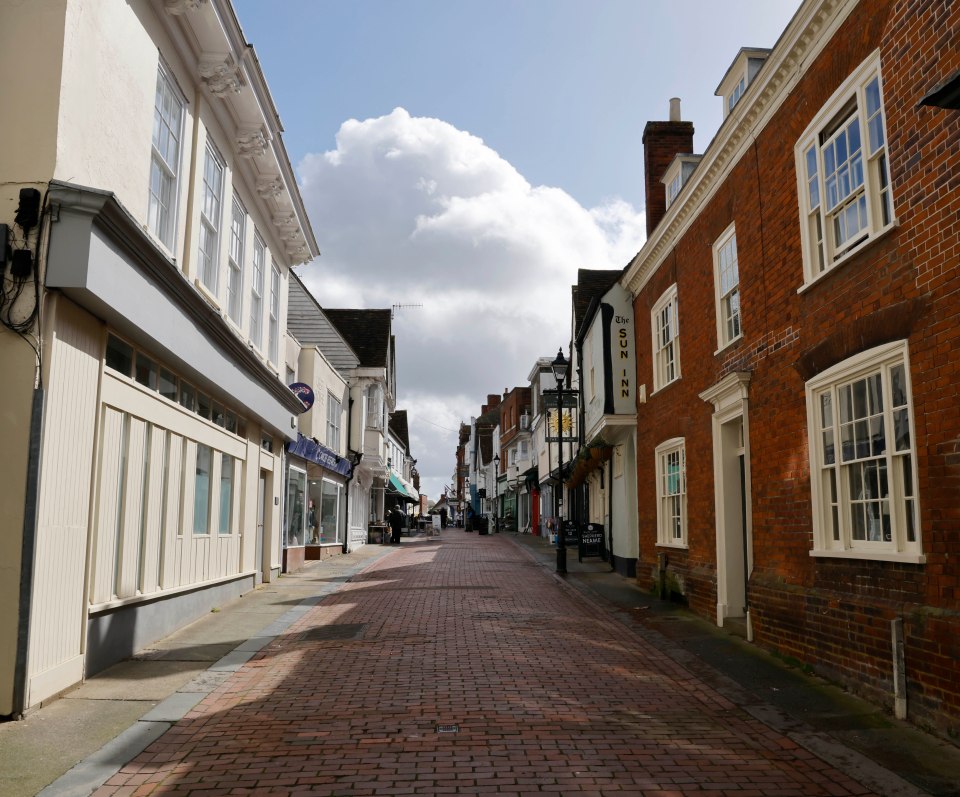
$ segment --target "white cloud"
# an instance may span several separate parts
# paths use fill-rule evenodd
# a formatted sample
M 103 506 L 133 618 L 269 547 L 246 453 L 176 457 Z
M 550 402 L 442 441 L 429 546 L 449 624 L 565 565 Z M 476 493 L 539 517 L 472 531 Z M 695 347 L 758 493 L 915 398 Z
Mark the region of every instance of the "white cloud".
M 401 107 L 377 119 L 343 122 L 333 151 L 306 156 L 300 164 L 301 186 L 323 256 L 299 272 L 322 305 L 330 307 L 388 307 L 394 304 L 422 304 L 422 308 L 398 309 L 393 325 L 397 337 L 399 407 L 408 411 L 413 449 L 427 494 L 435 498 L 452 477 L 458 422 L 477 414 L 487 395 L 522 384 L 538 356 L 552 355 L 570 334 L 570 292 L 578 268 L 621 269 L 643 243 L 645 221 L 640 211 L 616 197 L 595 208 L 584 208 L 559 187 L 531 186 L 512 166 L 476 137 L 438 119 L 412 117 Z

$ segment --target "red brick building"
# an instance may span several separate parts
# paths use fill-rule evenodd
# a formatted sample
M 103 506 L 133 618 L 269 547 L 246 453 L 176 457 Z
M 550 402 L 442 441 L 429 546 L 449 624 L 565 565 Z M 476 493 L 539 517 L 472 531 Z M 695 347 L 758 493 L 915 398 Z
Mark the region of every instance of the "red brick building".
M 960 110 L 919 104 L 939 84 L 953 80 L 934 102 L 956 106 L 960 48 L 960 7 L 943 0 L 811 0 L 804 2 L 772 51 L 742 50 L 719 86 L 726 119 L 703 156 L 692 155 L 693 129 L 673 106 L 670 121 L 650 123 L 644 133 L 649 237 L 621 280 L 635 297 L 638 385 L 638 494 L 640 547 L 638 579 L 676 596 L 721 625 L 742 622 L 753 639 L 896 708 L 897 713 L 953 733 L 960 731 L 960 172 Z

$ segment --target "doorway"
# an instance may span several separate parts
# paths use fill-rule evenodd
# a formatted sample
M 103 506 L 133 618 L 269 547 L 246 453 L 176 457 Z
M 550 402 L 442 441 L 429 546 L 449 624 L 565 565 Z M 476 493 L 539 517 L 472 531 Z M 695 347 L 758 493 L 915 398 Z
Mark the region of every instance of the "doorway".
M 747 639 L 752 641 L 749 606 L 749 579 L 753 564 L 748 396 L 750 373 L 733 372 L 699 395 L 703 400 L 713 404 L 714 410 L 712 417 L 716 533 L 717 625 L 722 627 L 726 619 L 745 618 Z

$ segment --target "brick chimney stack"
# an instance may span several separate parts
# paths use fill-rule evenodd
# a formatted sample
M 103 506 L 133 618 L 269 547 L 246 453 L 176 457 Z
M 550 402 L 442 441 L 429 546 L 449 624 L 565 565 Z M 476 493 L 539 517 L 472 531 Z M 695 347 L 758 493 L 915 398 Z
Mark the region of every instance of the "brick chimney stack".
M 642 138 L 644 151 L 646 215 L 646 227 L 648 237 L 666 213 L 666 188 L 661 181 L 667 169 L 677 154 L 692 154 L 694 129 L 692 122 L 681 121 L 680 104 L 679 98 L 671 98 L 669 121 L 651 121 L 646 124 Z

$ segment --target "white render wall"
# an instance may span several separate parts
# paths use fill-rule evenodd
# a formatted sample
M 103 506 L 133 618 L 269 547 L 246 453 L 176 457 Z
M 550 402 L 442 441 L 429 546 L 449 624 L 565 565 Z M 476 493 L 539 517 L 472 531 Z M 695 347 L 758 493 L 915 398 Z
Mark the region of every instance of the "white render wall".
M 348 437 L 347 421 L 349 402 L 349 393 L 346 379 L 332 366 L 316 346 L 301 349 L 298 361 L 298 380 L 311 386 L 315 395 L 315 402 L 312 408 L 299 417 L 299 430 L 305 437 L 314 437 L 324 445 L 342 456 L 346 456 Z M 340 446 L 333 446 L 328 438 L 327 421 L 327 408 L 330 396 L 335 397 L 340 403 Z
M 263 373 L 212 340 L 218 359 L 199 375 L 181 370 L 175 358 L 196 361 L 180 351 L 160 351 L 153 325 L 182 323 L 184 312 L 167 296 L 139 308 L 150 318 L 130 316 L 121 330 L 93 304 L 82 307 L 53 293 L 46 295 L 42 339 L 46 391 L 30 622 L 26 705 L 34 705 L 82 679 L 91 646 L 112 643 L 88 636 L 96 617 L 133 618 L 137 627 L 152 607 L 177 605 L 177 596 L 225 595 L 224 586 L 250 582 L 258 570 L 266 578 L 280 567 L 281 436 L 292 434 L 284 403 L 264 387 Z M 238 138 L 236 97 L 216 97 L 199 77 L 189 25 L 200 25 L 208 46 L 219 35 L 225 50 L 237 43 L 236 35 L 210 22 L 233 19 L 227 0 L 213 0 L 179 18 L 170 14 L 163 0 L 35 0 L 4 4 L 0 17 L 0 72 L 19 75 L 28 63 L 29 80 L 8 80 L 0 89 L 4 107 L 30 109 L 4 134 L 0 157 L 0 222 L 11 223 L 20 187 L 46 188 L 52 179 L 113 194 L 138 228 L 146 225 L 157 68 L 162 59 L 182 91 L 185 102 L 179 173 L 176 232 L 172 249 L 153 245 L 184 277 L 182 289 L 206 294 L 196 283 L 198 201 L 196 192 L 207 136 L 212 137 L 225 161 L 218 295 L 204 295 L 208 305 L 220 311 L 224 328 L 245 344 L 250 334 L 249 292 L 254 229 L 266 243 L 261 362 L 280 376 L 281 364 L 266 361 L 271 267 L 275 259 L 281 273 L 279 331 L 282 355 L 289 265 L 316 253 L 288 163 L 270 128 L 277 123 L 270 103 L 250 96 L 252 60 L 247 59 L 246 110 L 259 106 L 268 147 L 260 160 L 241 154 Z M 0 547 L 4 579 L 0 603 L 0 714 L 11 713 L 18 607 L 28 407 L 34 381 L 26 344 L 1 342 L 0 351 L 8 381 L 0 402 L 0 417 L 16 417 L 17 434 L 6 435 L 10 464 L 1 464 L 0 507 L 12 534 Z M 103 366 L 104 345 L 110 331 L 195 384 L 206 377 L 205 391 L 246 418 L 247 438 L 233 434 Z M 213 448 L 211 527 L 218 530 L 219 480 L 224 454 L 234 457 L 233 522 L 229 534 L 194 534 L 192 522 L 196 448 L 200 442 Z M 239 327 L 226 318 L 227 257 L 233 191 L 241 198 L 247 212 L 243 296 Z M 83 254 L 104 264 L 107 250 L 126 275 L 144 275 L 101 229 L 84 244 Z M 255 546 L 260 472 L 266 473 L 264 554 L 258 561 Z M 258 386 L 256 411 L 238 401 L 229 387 L 247 381 Z M 279 172 L 279 194 L 257 190 L 265 166 Z M 64 221 L 50 224 L 51 241 L 67 241 Z M 306 257 L 291 238 L 291 222 L 309 251 Z M 194 619 L 167 608 L 167 623 Z M 274 454 L 260 448 L 263 433 L 274 439 Z M 278 222 L 277 205 L 283 203 L 295 209 Z

